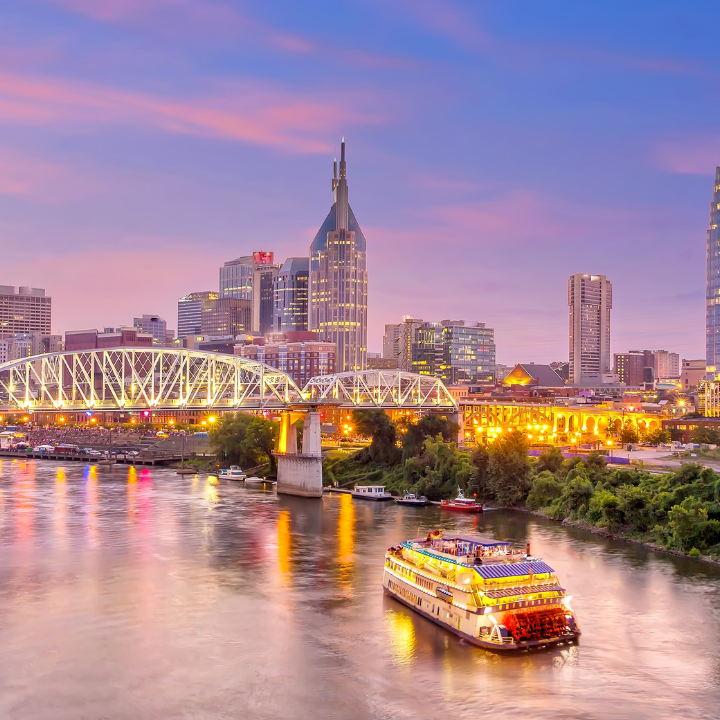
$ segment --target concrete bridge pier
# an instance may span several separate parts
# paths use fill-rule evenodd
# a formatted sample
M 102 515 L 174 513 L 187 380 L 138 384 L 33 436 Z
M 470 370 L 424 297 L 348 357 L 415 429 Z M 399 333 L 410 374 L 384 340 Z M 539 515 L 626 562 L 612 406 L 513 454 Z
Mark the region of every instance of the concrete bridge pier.
M 282 413 L 280 434 L 275 455 L 278 464 L 277 479 L 277 493 L 307 497 L 322 497 L 322 457 L 320 423 L 320 414 L 316 408 L 312 407 L 299 411 L 286 411 Z M 303 420 L 303 431 L 302 452 L 298 453 L 297 446 L 297 433 L 295 423 L 301 416 Z

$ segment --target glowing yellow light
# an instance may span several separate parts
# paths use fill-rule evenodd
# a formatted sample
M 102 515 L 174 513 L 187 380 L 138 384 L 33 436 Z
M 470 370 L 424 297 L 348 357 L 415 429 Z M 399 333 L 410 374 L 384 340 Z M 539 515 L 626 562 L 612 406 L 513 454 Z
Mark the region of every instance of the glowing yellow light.
M 214 423 L 216 420 L 217 419 L 213 416 L 212 416 L 208 418 L 208 419 L 210 423 Z
M 614 443 L 613 442 L 612 440 L 607 440 L 607 445 L 610 446 Z
M 203 420 L 201 424 L 204 426 L 207 425 L 206 421 Z

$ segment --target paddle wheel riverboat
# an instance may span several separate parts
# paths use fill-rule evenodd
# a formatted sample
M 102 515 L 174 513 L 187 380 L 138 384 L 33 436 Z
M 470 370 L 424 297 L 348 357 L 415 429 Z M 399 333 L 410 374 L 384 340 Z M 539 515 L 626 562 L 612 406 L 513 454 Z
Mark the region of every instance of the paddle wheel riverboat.
M 474 644 L 490 650 L 507 651 L 574 642 L 581 634 L 576 617 L 570 606 L 571 598 L 560 585 L 554 570 L 541 559 L 531 556 L 529 543 L 524 552 L 512 549 L 509 543 L 492 540 L 469 534 L 445 534 L 438 529 L 421 538 L 400 543 L 386 551 L 383 579 L 384 591 L 423 616 Z

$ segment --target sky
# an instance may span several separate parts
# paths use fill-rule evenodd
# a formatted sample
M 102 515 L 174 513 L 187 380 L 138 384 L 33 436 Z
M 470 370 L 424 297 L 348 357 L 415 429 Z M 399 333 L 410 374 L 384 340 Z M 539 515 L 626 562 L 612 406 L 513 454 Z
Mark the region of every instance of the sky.
M 668 349 L 688 358 L 704 358 L 705 241 L 715 166 L 720 164 L 720 72 L 714 2 L 527 0 L 324 0 L 256 2 L 233 0 L 5 0 L 0 6 L 0 284 L 43 287 L 53 299 L 53 332 L 121 325 L 144 313 L 161 315 L 175 329 L 179 296 L 217 288 L 220 264 L 255 250 L 274 250 L 277 260 L 305 254 L 331 203 L 332 162 L 346 138 L 350 203 L 368 241 L 369 351 L 381 351 L 383 326 L 410 315 L 428 320 L 459 319 L 484 322 L 495 330 L 498 363 L 547 362 L 568 358 L 567 276 L 575 272 L 607 275 L 613 284 L 612 351 Z

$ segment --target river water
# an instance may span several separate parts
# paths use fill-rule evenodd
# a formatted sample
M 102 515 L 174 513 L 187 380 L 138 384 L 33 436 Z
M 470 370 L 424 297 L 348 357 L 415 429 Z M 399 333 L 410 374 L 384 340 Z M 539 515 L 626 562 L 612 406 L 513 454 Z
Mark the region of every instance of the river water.
M 716 718 L 720 716 L 720 570 L 695 561 L 666 556 L 517 513 L 492 511 L 478 517 L 459 517 L 434 508 L 403 508 L 335 495 L 317 501 L 285 497 L 206 476 L 178 476 L 171 471 L 1 459 L 0 464 L 0 719 L 5 720 L 123 720 L 179 718 L 515 718 Z M 439 526 L 532 543 L 532 550 L 554 567 L 570 593 L 584 633 L 578 646 L 504 657 L 468 645 L 382 594 L 383 552 L 389 545 Z

